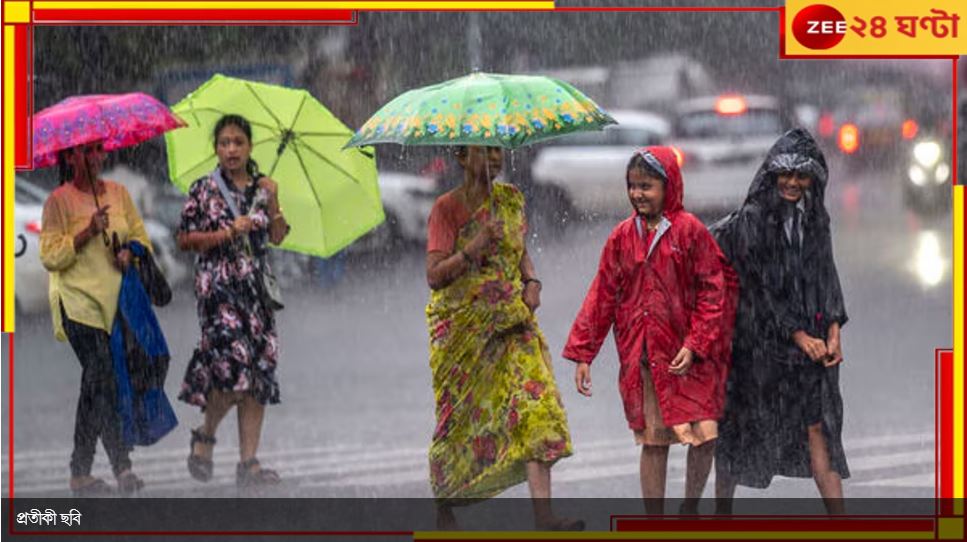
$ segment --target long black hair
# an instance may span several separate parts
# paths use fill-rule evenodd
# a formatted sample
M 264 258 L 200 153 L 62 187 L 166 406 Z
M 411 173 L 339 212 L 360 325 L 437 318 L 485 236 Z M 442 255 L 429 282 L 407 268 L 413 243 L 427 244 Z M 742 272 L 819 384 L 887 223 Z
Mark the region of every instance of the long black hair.
M 219 119 L 214 128 L 213 133 L 213 145 L 217 151 L 218 138 L 222 130 L 229 126 L 236 126 L 244 133 L 250 144 L 252 143 L 252 133 L 251 126 L 245 117 L 235 114 L 226 114 Z M 257 162 L 250 156 L 246 165 L 246 170 L 250 176 L 257 180 L 260 175 Z

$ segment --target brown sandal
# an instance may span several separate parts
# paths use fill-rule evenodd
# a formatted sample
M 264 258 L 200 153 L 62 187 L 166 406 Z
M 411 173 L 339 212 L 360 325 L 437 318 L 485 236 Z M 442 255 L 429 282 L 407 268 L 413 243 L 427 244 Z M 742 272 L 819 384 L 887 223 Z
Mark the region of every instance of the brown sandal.
M 76 478 L 71 480 L 70 484 L 72 493 L 74 497 L 88 498 L 89 497 L 106 497 L 114 495 L 114 490 L 103 479 L 87 476 L 83 483 L 75 483 Z
M 190 454 L 187 459 L 187 467 L 192 478 L 202 482 L 207 482 L 212 478 L 214 465 L 212 459 L 201 456 L 194 453 L 194 447 L 196 443 L 215 445 L 217 441 L 215 437 L 207 435 L 196 429 L 191 429 Z
M 271 486 L 281 484 L 281 479 L 277 472 L 273 470 L 260 467 L 258 459 L 254 458 L 238 463 L 236 471 L 236 481 L 239 488 L 246 488 L 264 486 Z

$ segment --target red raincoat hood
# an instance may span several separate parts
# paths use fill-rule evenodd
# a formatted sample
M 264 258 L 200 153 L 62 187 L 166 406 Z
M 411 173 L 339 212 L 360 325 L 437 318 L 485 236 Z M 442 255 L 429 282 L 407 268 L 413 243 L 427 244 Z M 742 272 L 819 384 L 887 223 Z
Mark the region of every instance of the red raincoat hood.
M 675 153 L 669 146 L 649 146 L 638 149 L 637 153 L 648 153 L 655 157 L 662 166 L 666 174 L 665 195 L 663 214 L 671 220 L 674 215 L 683 210 L 683 181 L 681 171 Z

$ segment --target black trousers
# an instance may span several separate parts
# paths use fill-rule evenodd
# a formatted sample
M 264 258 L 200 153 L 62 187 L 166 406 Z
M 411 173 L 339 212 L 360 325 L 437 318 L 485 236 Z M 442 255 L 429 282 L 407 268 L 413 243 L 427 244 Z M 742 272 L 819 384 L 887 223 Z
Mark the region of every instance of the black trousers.
M 67 337 L 82 367 L 81 387 L 77 406 L 74 436 L 74 447 L 71 459 L 71 474 L 75 477 L 90 475 L 98 438 L 102 441 L 115 475 L 131 467 L 129 456 L 130 448 L 124 444 L 121 429 L 121 421 L 116 409 L 117 394 L 109 334 L 101 329 L 93 328 L 70 320 L 62 309 L 62 322 Z

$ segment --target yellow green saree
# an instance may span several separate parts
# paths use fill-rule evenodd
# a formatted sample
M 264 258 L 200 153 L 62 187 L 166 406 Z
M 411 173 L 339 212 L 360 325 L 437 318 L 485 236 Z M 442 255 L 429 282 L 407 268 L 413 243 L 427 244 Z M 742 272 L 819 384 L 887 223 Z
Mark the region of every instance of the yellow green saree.
M 535 317 L 522 300 L 520 264 L 524 249 L 525 225 L 523 196 L 513 185 L 494 183 L 491 195 L 459 230 L 453 250 L 462 249 L 477 233 L 492 212 L 496 212 L 504 227 L 504 237 L 484 257 L 450 285 L 432 292 L 426 311 L 430 338 L 430 360 L 436 403 L 437 422 L 429 453 L 431 483 L 435 495 L 439 500 L 489 498 L 526 479 L 526 462 L 533 461 L 552 463 L 573 453 L 565 413 L 554 379 L 550 354 Z

